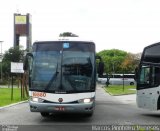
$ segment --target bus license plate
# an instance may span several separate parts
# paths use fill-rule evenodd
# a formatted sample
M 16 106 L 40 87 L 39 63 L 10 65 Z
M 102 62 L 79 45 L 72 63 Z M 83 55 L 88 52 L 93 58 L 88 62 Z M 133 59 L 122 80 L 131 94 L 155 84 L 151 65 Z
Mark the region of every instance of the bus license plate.
M 64 111 L 66 109 L 63 107 L 55 107 L 55 110 L 60 111 Z

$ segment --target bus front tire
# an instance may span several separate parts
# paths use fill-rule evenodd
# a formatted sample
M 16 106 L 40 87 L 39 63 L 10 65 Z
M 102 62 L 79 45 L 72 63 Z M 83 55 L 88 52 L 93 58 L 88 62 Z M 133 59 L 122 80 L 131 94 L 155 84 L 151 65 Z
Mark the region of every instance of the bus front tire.
M 49 113 L 45 112 L 41 112 L 40 114 L 42 115 L 40 116 L 47 117 L 49 116 Z

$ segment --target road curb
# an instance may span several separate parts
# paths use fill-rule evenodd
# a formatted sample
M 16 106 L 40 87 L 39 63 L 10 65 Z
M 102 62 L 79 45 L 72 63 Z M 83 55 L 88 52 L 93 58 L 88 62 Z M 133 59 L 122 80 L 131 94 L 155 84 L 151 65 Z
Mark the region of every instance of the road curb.
M 6 108 L 14 106 L 27 102 L 29 100 L 24 100 L 26 101 L 20 101 L 22 102 L 15 103 L 8 105 L 0 107 L 0 110 Z
M 114 95 L 112 96 L 125 96 L 130 95 L 134 95 L 136 93 L 129 93 L 131 94 L 126 94 Z
M 102 87 L 105 91 L 105 93 L 106 91 L 109 95 L 114 96 L 112 93 L 108 92 L 106 88 L 104 86 Z

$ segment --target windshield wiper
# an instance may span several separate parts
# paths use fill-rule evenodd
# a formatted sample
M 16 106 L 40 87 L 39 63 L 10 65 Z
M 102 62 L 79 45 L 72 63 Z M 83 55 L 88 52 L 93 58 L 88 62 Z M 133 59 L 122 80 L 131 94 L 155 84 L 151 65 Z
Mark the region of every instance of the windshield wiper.
M 58 63 L 57 61 L 56 71 L 53 75 L 51 79 L 47 85 L 45 89 L 45 91 L 49 89 L 54 81 L 56 79 L 59 72 L 58 71 Z

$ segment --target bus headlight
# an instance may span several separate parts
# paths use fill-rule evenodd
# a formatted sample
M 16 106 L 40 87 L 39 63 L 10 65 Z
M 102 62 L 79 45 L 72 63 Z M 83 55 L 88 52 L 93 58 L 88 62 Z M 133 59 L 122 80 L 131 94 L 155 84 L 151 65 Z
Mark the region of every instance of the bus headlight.
M 31 97 L 31 99 L 30 100 L 34 102 L 37 102 L 42 103 L 44 100 L 40 98 L 35 97 Z
M 85 98 L 87 99 L 81 99 L 77 101 L 80 103 L 91 103 L 93 100 L 93 98 Z

